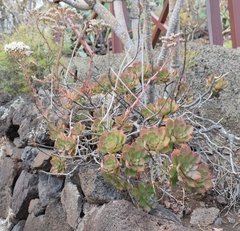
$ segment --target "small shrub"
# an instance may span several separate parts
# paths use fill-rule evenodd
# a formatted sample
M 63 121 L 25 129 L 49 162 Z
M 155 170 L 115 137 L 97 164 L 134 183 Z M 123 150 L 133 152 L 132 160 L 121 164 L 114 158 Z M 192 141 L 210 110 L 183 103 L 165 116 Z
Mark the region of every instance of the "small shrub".
M 67 72 L 66 79 L 61 79 L 57 71 L 50 75 L 53 81 L 51 99 L 54 110 L 42 106 L 41 101 L 36 95 L 36 100 L 43 116 L 47 120 L 50 138 L 55 141 L 54 147 L 55 153 L 51 160 L 52 166 L 51 172 L 65 173 L 69 159 L 79 157 L 83 160 L 93 159 L 100 164 L 102 174 L 106 180 L 120 190 L 127 189 L 135 199 L 139 207 L 148 212 L 157 205 L 157 200 L 161 190 L 158 184 L 163 176 L 174 186 L 179 182 L 187 189 L 193 189 L 201 193 L 213 187 L 212 176 L 205 159 L 201 156 L 207 152 L 202 144 L 206 144 L 210 149 L 216 138 L 209 139 L 204 136 L 207 132 L 205 120 L 196 114 L 194 110 L 199 107 L 205 102 L 202 98 L 194 100 L 187 84 L 183 80 L 179 73 L 168 70 L 166 66 L 158 68 L 154 65 L 134 63 L 117 74 L 113 70 L 103 74 L 94 80 L 90 78 L 89 73 L 81 79 L 76 78 L 76 83 L 66 81 L 67 77 L 72 77 L 73 73 Z M 176 82 L 175 95 L 167 97 L 159 96 L 155 102 L 145 105 L 146 88 L 154 81 L 166 87 L 171 81 Z M 225 78 L 216 78 L 210 77 L 207 81 L 207 90 L 202 96 L 210 98 L 212 94 L 221 92 L 226 86 Z M 47 13 L 53 13 L 57 15 L 59 21 L 64 20 L 67 16 L 75 18 L 76 13 L 61 7 L 57 12 L 55 8 Z M 30 59 L 24 57 L 20 63 L 25 75 L 29 76 L 32 72 L 32 68 L 23 69 L 30 63 Z M 57 28 L 63 36 L 69 25 L 65 22 L 64 26 Z M 57 58 L 54 71 L 61 65 L 61 59 Z M 56 21 L 48 19 L 47 23 L 55 27 Z M 219 146 L 215 146 L 214 151 L 221 155 Z M 136 93 L 140 83 L 144 85 L 141 91 Z M 90 64 L 93 64 L 93 52 L 90 56 Z M 192 152 L 196 146 L 200 153 Z M 34 90 L 31 80 L 27 83 Z M 101 27 L 101 22 L 93 24 Z M 233 162 L 229 161 L 228 170 Z M 141 83 L 142 74 L 145 80 Z M 59 45 L 61 50 L 64 43 Z M 35 50 L 31 49 L 34 55 Z M 59 52 L 59 57 L 63 54 Z M 97 30 L 94 26 L 92 29 Z

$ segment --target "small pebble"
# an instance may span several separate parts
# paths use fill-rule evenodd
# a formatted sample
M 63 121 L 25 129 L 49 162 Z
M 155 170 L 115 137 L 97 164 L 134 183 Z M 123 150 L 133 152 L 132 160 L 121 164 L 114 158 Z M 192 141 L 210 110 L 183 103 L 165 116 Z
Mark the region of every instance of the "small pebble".
M 199 203 L 201 207 L 205 207 L 205 203 L 201 201 Z
M 235 219 L 228 217 L 227 219 L 229 223 L 233 224 L 237 221 Z
M 221 227 L 222 223 L 222 219 L 221 218 L 217 218 L 214 224 L 215 224 L 216 227 Z
M 227 204 L 226 198 L 222 196 L 219 195 L 218 197 L 217 195 L 217 199 L 218 203 L 223 204 L 225 204 L 223 205 Z
M 192 208 L 188 207 L 186 208 L 185 209 L 185 215 L 188 215 L 192 213 Z

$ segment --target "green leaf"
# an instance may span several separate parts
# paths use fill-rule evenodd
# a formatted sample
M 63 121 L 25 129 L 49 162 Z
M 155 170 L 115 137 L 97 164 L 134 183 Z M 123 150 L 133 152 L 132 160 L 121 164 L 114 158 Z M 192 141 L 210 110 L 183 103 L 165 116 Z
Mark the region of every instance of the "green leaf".
M 138 187 L 139 188 L 134 188 L 132 191 L 132 195 L 134 196 L 138 203 L 138 206 L 142 209 L 143 209 L 148 212 L 149 212 L 151 208 L 155 208 L 157 206 L 157 202 L 156 204 L 157 197 L 154 191 L 154 189 L 152 185 L 145 185 L 144 183 L 140 183 Z
M 121 178 L 123 177 L 117 174 L 110 174 L 103 171 L 102 170 L 102 174 L 105 180 L 107 181 L 119 190 L 130 189 L 130 185 L 124 180 Z
M 78 122 L 74 124 L 71 131 L 72 133 L 73 134 L 78 136 L 82 135 L 85 129 L 85 125 L 84 125 L 80 122 Z
M 170 167 L 168 172 L 170 177 L 170 181 L 173 186 L 175 186 L 178 180 L 184 183 L 185 188 L 187 189 L 192 188 L 196 188 L 197 192 L 202 192 L 212 187 L 213 185 L 211 180 L 212 178 L 207 165 L 205 163 L 201 163 L 201 157 L 199 154 L 192 152 L 189 146 L 185 145 L 180 148 L 182 149 L 177 149 L 172 152 L 171 157 L 172 164 Z
M 127 176 L 129 176 L 136 177 L 137 175 L 137 171 L 135 171 L 131 169 L 126 167 L 124 171 Z
M 122 130 L 119 130 L 115 128 L 114 128 L 109 132 L 104 132 L 101 136 L 99 140 L 98 146 L 98 150 L 103 153 L 112 153 L 110 154 L 116 153 L 122 150 L 123 144 L 124 144 L 126 140 L 126 136 L 123 132 Z

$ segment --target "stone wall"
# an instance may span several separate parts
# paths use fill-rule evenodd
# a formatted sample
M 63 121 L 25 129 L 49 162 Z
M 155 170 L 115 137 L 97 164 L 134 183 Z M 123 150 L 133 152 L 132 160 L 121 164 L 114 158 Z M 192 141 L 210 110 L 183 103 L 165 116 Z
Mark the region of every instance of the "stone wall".
M 175 215 L 160 206 L 155 211 L 153 216 L 136 208 L 132 203 L 128 193 L 118 191 L 111 185 L 105 181 L 101 174 L 99 166 L 94 161 L 82 162 L 76 165 L 70 161 L 67 171 L 72 173 L 61 175 L 51 174 L 49 171 L 51 167 L 50 161 L 53 155 L 52 144 L 49 139 L 41 117 L 31 101 L 31 97 L 19 97 L 12 99 L 5 94 L 1 94 L 2 98 L 6 99 L 2 106 L 0 114 L 1 121 L 0 126 L 3 135 L 7 135 L 8 139 L 4 138 L 0 138 L 0 230 L 27 231 L 51 231 L 55 230 L 64 231 L 95 231 L 112 230 L 121 231 L 123 230 L 130 231 L 134 230 L 139 231 L 179 230 L 181 223 Z M 35 138 L 40 144 L 36 149 L 26 138 Z M 182 228 L 185 230 L 192 230 L 187 228 Z

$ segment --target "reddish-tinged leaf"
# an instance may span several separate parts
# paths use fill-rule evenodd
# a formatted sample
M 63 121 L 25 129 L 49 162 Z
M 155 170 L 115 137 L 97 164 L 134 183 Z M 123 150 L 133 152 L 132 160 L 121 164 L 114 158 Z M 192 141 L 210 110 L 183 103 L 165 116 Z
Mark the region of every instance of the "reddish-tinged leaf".
M 197 171 L 189 171 L 186 175 L 196 181 L 200 179 L 201 179 L 201 174 Z
M 85 129 L 85 125 L 84 125 L 79 122 L 77 123 L 75 123 L 71 131 L 71 133 L 78 136 L 82 135 Z

